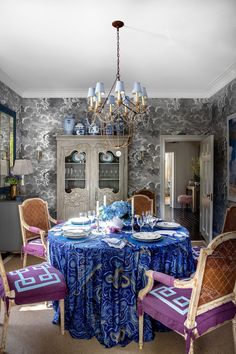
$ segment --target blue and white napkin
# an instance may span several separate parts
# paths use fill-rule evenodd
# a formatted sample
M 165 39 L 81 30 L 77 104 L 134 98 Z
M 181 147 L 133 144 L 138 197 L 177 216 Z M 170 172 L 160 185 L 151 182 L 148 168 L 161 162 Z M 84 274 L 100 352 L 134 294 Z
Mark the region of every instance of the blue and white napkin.
M 115 238 L 103 238 L 102 241 L 103 241 L 109 245 L 110 247 L 117 248 L 121 249 L 125 247 L 126 244 L 125 241 Z

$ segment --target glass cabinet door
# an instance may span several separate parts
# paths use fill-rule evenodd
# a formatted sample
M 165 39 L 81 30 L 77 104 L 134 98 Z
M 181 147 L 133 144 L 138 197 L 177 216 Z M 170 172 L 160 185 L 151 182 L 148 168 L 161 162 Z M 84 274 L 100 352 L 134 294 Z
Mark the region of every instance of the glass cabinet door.
M 65 190 L 67 193 L 71 193 L 73 189 L 77 188 L 84 189 L 86 188 L 86 152 L 79 152 L 75 149 L 71 154 L 65 157 Z
M 104 152 L 106 153 L 100 152 L 99 155 L 99 189 L 103 189 L 107 188 L 112 190 L 113 193 L 118 193 L 119 191 L 119 157 L 115 156 L 111 151 Z

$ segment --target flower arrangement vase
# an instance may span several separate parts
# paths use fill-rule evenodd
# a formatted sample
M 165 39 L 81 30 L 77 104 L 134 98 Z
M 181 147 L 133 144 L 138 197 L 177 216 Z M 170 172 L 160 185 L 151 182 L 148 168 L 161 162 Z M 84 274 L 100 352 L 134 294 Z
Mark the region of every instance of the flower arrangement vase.
M 12 200 L 15 200 L 17 195 L 17 185 L 11 185 L 10 188 L 10 196 Z

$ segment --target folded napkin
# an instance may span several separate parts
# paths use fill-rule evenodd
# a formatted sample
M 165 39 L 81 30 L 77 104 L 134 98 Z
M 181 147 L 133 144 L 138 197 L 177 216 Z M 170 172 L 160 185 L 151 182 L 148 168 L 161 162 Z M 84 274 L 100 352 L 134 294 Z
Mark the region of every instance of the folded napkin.
M 117 248 L 121 249 L 125 247 L 126 244 L 125 241 L 115 238 L 103 238 L 102 241 L 103 241 L 109 245 L 110 247 Z
M 176 232 L 177 231 L 169 230 L 158 230 L 158 233 L 162 235 L 170 236 L 174 236 Z

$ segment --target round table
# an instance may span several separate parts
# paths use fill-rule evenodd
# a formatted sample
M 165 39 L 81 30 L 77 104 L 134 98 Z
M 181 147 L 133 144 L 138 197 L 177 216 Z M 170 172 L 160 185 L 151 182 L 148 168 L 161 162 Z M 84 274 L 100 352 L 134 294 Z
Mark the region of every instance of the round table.
M 101 344 L 110 347 L 117 345 L 126 346 L 131 340 L 138 341 L 138 334 L 137 299 L 138 293 L 146 284 L 145 270 L 151 269 L 172 275 L 177 278 L 188 277 L 194 270 L 194 261 L 192 255 L 191 243 L 186 229 L 182 228 L 179 230 L 187 235 L 165 236 L 157 242 L 145 242 L 135 241 L 127 231 L 119 234 L 101 235 L 83 242 L 79 240 L 72 240 L 64 237 L 61 232 L 61 226 L 55 226 L 49 233 L 48 239 L 49 255 L 51 264 L 63 273 L 68 287 L 68 295 L 65 301 L 65 327 L 74 338 L 89 339 L 95 336 Z M 124 239 L 128 242 L 123 249 L 111 247 L 102 240 L 107 237 L 114 237 Z M 144 329 L 144 341 L 153 339 L 152 321 L 146 317 Z M 56 311 L 55 319 L 58 314 Z

